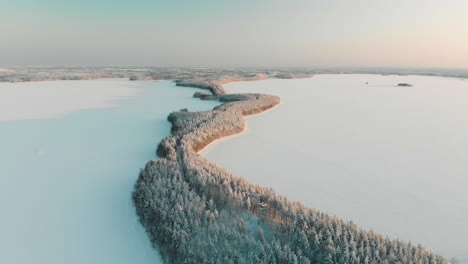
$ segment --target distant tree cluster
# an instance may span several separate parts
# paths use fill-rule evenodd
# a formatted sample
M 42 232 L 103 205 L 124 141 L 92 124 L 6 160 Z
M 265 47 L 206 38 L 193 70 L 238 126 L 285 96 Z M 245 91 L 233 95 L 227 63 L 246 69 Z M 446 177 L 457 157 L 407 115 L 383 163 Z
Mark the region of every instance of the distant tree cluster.
M 230 82 L 239 81 L 248 81 L 268 79 L 270 76 L 266 74 L 260 73 L 256 73 L 252 74 L 246 73 L 239 74 L 239 72 L 235 73 L 237 74 L 231 75 L 221 75 L 214 79 L 200 77 L 196 78 L 184 79 L 180 80 L 176 80 L 176 85 L 179 86 L 192 87 L 209 90 L 213 95 L 221 95 L 226 93 L 222 85 Z
M 176 83 L 177 86 L 193 87 L 203 89 L 209 90 L 213 95 L 224 94 L 225 92 L 224 88 L 220 85 L 219 84 L 201 79 L 191 79 L 187 80 L 177 80 Z
M 157 154 L 160 158 L 149 162 L 141 173 L 136 184 L 133 199 L 138 215 L 152 242 L 159 250 L 166 263 L 301 263 L 352 263 L 384 263 L 445 264 L 450 262 L 442 257 L 431 253 L 421 246 L 390 239 L 374 233 L 362 230 L 355 225 L 306 207 L 297 202 L 292 202 L 270 189 L 251 184 L 247 180 L 233 175 L 197 154 L 199 150 L 214 140 L 243 130 L 245 121 L 243 116 L 258 113 L 279 103 L 279 98 L 273 96 L 256 94 L 227 95 L 221 94 L 217 95 L 212 91 L 223 104 L 210 111 L 202 112 L 177 112 L 170 114 L 168 118 L 172 125 L 172 133 L 158 145 Z
M 103 78 L 130 78 L 134 76 L 139 80 L 177 80 L 178 85 L 183 86 L 198 87 L 204 89 L 213 90 L 217 94 L 223 94 L 222 85 L 234 81 L 247 81 L 260 80 L 269 78 L 290 79 L 311 77 L 315 74 L 373 74 L 396 75 L 411 75 L 444 76 L 464 79 L 468 78 L 468 71 L 465 69 L 442 69 L 438 68 L 432 69 L 425 68 L 421 69 L 395 68 L 291 68 L 190 68 L 172 67 L 174 68 L 161 67 L 80 67 L 64 66 L 60 67 L 38 66 L 33 67 L 16 67 L 0 68 L 0 82 L 50 81 L 57 80 L 83 80 Z

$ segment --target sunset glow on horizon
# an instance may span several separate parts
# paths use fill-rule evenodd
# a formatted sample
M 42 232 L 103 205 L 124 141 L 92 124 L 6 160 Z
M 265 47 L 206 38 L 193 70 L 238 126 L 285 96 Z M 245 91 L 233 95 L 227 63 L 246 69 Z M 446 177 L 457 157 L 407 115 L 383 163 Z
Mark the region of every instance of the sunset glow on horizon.
M 0 66 L 26 65 L 134 65 L 169 66 L 310 66 L 333 67 L 345 66 L 368 67 L 433 67 L 468 68 L 468 1 L 459 0 L 437 1 L 373 1 L 369 0 L 349 1 L 340 0 L 322 1 L 297 0 L 293 1 L 265 0 L 245 1 L 150 1 L 146 0 L 130 1 L 96 1 L 22 0 L 14 1 L 0 0 L 0 31 L 3 36 L 0 49 L 7 52 L 0 52 Z

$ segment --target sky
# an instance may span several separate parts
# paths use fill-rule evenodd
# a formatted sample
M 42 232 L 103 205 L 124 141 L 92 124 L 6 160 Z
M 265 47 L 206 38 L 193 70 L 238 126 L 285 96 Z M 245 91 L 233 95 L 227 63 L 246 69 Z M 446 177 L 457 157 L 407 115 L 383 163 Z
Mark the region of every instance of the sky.
M 208 66 L 216 67 L 253 66 L 366 67 L 429 67 L 468 68 L 468 0 L 352 0 L 166 0 L 13 0 L 0 0 L 0 66 L 49 65 Z

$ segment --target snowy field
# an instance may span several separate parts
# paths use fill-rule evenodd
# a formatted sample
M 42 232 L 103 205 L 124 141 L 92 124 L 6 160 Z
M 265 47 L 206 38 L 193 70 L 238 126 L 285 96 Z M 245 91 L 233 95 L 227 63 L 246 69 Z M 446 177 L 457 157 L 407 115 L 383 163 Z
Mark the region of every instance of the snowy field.
M 57 264 L 70 263 L 161 263 L 156 251 L 152 248 L 143 228 L 138 222 L 130 197 L 139 172 L 148 160 L 155 158 L 155 149 L 160 140 L 170 133 L 170 124 L 166 119 L 167 115 L 174 110 L 187 107 L 191 110 L 207 110 L 219 103 L 191 99 L 195 89 L 177 87 L 171 82 L 132 82 L 120 79 L 17 83 L 0 83 L 0 206 L 2 213 L 0 220 L 0 263 L 16 263 L 20 264 L 39 263 Z
M 0 83 L 0 121 L 20 120 L 43 119 L 59 118 L 78 110 L 85 109 L 106 108 L 115 106 L 118 99 L 128 98 L 138 95 L 141 91 L 121 79 L 100 79 L 102 80 L 85 81 L 56 81 L 13 83 Z
M 241 136 L 219 141 L 205 151 L 204 156 L 237 175 L 244 177 L 257 184 L 276 189 L 279 193 L 346 220 L 351 220 L 361 226 L 387 235 L 421 244 L 448 257 L 468 258 L 468 81 L 450 78 L 414 76 L 348 75 L 318 75 L 308 79 L 286 80 L 269 80 L 253 82 L 237 82 L 224 86 L 231 93 L 258 92 L 281 96 L 283 104 L 267 113 L 248 118 L 248 132 Z M 411 83 L 414 87 L 397 87 L 397 83 Z

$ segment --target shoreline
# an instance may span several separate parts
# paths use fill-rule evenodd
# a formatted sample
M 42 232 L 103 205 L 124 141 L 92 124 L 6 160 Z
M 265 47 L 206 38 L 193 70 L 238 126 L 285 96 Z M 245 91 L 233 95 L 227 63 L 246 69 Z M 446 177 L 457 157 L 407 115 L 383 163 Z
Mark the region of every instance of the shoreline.
M 211 151 L 218 144 L 226 140 L 232 139 L 233 138 L 242 136 L 248 134 L 250 131 L 248 125 L 246 121 L 245 126 L 243 131 L 239 133 L 227 136 L 217 139 L 213 141 L 197 152 L 199 155 L 203 156 Z M 251 115 L 245 116 L 246 120 L 247 120 L 252 117 L 253 117 L 272 111 L 281 106 L 285 103 L 281 102 L 280 103 L 260 113 L 255 114 Z

